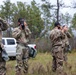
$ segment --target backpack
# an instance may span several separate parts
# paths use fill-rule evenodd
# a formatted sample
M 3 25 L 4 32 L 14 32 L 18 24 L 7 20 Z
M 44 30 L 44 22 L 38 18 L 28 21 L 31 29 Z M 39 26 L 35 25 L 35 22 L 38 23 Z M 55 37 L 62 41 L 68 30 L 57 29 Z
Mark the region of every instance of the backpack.
M 35 58 L 37 54 L 37 50 L 31 47 L 29 47 L 29 57 Z
M 5 49 L 0 48 L 0 62 L 4 61 L 8 61 L 9 59 L 7 52 L 6 53 Z
M 9 57 L 5 49 L 3 49 L 2 52 L 2 57 L 4 61 L 8 61 L 9 59 Z

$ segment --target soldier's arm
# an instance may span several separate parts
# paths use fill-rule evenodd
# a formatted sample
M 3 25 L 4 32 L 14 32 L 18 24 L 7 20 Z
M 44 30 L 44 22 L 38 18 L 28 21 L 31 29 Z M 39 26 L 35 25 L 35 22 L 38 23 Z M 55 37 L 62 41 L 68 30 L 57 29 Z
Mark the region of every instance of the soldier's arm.
M 60 38 L 63 39 L 64 37 L 64 36 L 61 30 L 54 30 L 50 32 L 50 37 L 52 40 L 56 40 Z
M 0 47 L 3 48 L 4 46 L 2 42 L 2 30 L 0 28 Z
M 25 33 L 28 38 L 31 34 L 31 32 L 29 28 L 27 27 L 29 26 L 25 26 Z
M 21 30 L 18 28 L 14 28 L 14 30 L 12 32 L 12 37 L 14 37 L 16 39 L 20 38 L 21 34 Z
M 60 37 L 63 39 L 65 39 L 64 31 L 63 33 L 60 29 Z
M 65 32 L 65 34 L 66 34 L 68 38 L 72 38 L 72 36 L 69 32 Z
M 7 22 L 3 19 L 0 17 L 0 22 L 1 26 L 0 26 L 2 30 L 2 31 L 7 30 L 9 26 Z
M 49 37 L 51 40 L 51 35 L 52 35 L 50 30 Z

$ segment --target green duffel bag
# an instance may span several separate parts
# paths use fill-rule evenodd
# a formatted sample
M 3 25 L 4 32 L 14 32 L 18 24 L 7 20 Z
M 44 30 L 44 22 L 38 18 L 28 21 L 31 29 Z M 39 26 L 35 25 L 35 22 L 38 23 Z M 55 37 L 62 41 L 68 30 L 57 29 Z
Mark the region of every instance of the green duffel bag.
M 9 57 L 5 49 L 3 49 L 2 52 L 2 57 L 4 61 L 8 61 L 9 59 Z
M 29 57 L 35 58 L 37 54 L 37 50 L 31 47 L 29 47 Z

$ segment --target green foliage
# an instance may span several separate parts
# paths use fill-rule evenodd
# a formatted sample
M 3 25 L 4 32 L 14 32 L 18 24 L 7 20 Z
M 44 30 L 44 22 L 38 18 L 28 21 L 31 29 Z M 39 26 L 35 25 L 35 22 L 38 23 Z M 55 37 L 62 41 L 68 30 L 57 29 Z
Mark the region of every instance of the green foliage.
M 3 1 L 4 4 L 0 6 L 0 17 L 1 17 L 7 21 L 9 25 L 9 26 L 8 30 L 3 33 L 7 34 L 5 35 L 4 36 L 8 35 L 6 36 L 10 37 L 11 35 L 11 25 L 10 25 L 12 21 L 13 15 L 13 10 L 14 12 L 13 5 L 15 5 L 11 3 L 10 0 L 5 0 L 7 1 Z
M 66 24 L 68 26 L 71 22 L 72 17 L 71 16 L 69 13 L 64 13 L 66 14 L 60 14 L 60 22 L 62 25 Z
M 8 22 L 11 21 L 13 12 L 13 4 L 9 1 L 11 0 L 7 0 L 3 2 L 4 4 L 5 5 L 1 5 L 0 8 L 1 8 L 0 12 L 0 16 L 8 21 Z
M 11 3 L 10 0 L 7 0 L 3 2 L 4 4 L 5 5 L 1 5 L 0 8 L 1 8 L 0 12 L 0 16 L 6 20 L 7 20 L 7 22 L 11 23 L 12 28 L 13 27 L 16 27 L 17 25 L 17 21 L 19 17 L 20 19 L 20 17 L 25 19 L 29 27 L 32 32 L 32 37 L 35 38 L 39 36 L 44 27 L 42 18 L 41 17 L 41 12 L 39 8 L 37 6 L 36 2 L 33 0 L 31 3 L 31 5 L 27 5 L 24 1 L 24 3 L 20 1 L 17 2 L 17 4 Z
M 5 4 L 1 5 L 0 6 L 0 17 L 4 18 L 6 21 L 7 19 L 7 21 L 10 25 L 10 27 L 16 27 L 17 25 L 17 21 L 19 17 L 20 19 L 20 17 L 25 19 L 29 27 L 32 32 L 32 37 L 35 38 L 39 37 L 41 32 L 43 31 L 41 30 L 47 30 L 48 32 L 48 30 L 53 28 L 53 25 L 56 20 L 56 13 L 57 15 L 56 10 L 52 11 L 53 7 L 54 6 L 50 4 L 52 3 L 48 3 L 50 2 L 46 0 L 41 0 L 42 2 L 42 4 L 41 5 L 36 3 L 35 0 L 31 1 L 31 4 L 30 5 L 25 3 L 25 2 L 18 1 L 15 5 L 15 3 L 11 3 L 10 0 L 7 0 L 2 2 Z M 63 15 L 61 19 L 64 24 L 64 20 L 62 19 L 65 19 L 65 23 L 67 24 L 71 21 L 69 21 L 70 19 L 70 15 L 68 14 L 64 15 Z M 73 27 L 76 27 L 75 24 L 76 24 L 74 20 L 71 22 L 73 23 Z M 74 15 L 74 17 L 73 20 L 75 17 Z
M 41 13 L 38 7 L 37 6 L 35 1 L 33 1 L 32 0 L 31 5 L 26 5 L 26 3 L 18 2 L 17 3 L 17 7 L 15 4 L 14 8 L 15 8 L 13 22 L 14 22 L 14 26 L 17 26 L 17 19 L 20 17 L 24 18 L 26 21 L 29 27 L 32 32 L 32 37 L 35 38 L 39 36 L 41 31 L 43 28 L 43 21 L 41 17 Z
M 51 23 L 51 15 L 50 11 L 51 7 L 50 3 L 45 0 L 45 1 L 41 6 L 43 17 L 45 22 L 45 26 L 49 26 L 47 25 Z
M 55 19 L 53 19 L 50 27 L 51 31 L 54 27 L 54 23 L 56 22 Z
M 13 7 L 15 8 L 13 8 L 14 10 L 13 16 L 12 20 L 13 18 L 13 24 L 15 28 L 17 25 L 18 18 L 24 18 L 24 19 L 28 16 L 27 12 L 27 8 L 25 7 L 27 7 L 26 3 L 21 2 L 17 2 L 17 6 L 15 3 Z
M 75 30 L 76 28 L 76 13 L 75 13 L 72 20 L 72 26 Z
M 44 26 L 43 25 L 43 21 L 41 17 L 41 12 L 39 8 L 37 6 L 36 2 L 34 0 L 31 2 L 31 6 L 29 6 L 27 7 L 28 13 L 28 17 L 29 15 L 27 22 L 33 34 L 32 38 L 35 34 L 37 36 L 33 37 L 35 38 L 39 36 L 41 31 L 43 30 Z
M 51 70 L 52 64 L 52 57 L 50 53 L 37 53 L 39 54 L 35 57 L 37 58 L 31 59 L 29 59 L 29 69 L 27 75 L 57 75 L 56 72 L 52 72 L 52 68 Z M 73 53 L 68 54 L 68 61 L 66 62 L 68 62 L 67 66 L 64 66 L 64 70 L 67 74 L 68 75 L 76 75 L 76 60 L 75 56 L 76 58 L 76 53 L 75 52 Z M 7 71 L 7 75 L 15 75 L 15 69 L 16 61 L 15 60 L 11 61 L 11 60 L 6 63 Z

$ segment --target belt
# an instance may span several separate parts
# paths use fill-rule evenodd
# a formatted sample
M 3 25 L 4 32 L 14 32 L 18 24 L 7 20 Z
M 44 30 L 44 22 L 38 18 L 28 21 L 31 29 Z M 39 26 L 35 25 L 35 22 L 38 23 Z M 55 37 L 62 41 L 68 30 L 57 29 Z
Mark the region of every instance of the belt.
M 62 46 L 62 44 L 57 44 L 59 45 L 53 45 L 52 47 L 58 46 Z

